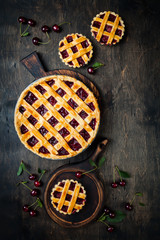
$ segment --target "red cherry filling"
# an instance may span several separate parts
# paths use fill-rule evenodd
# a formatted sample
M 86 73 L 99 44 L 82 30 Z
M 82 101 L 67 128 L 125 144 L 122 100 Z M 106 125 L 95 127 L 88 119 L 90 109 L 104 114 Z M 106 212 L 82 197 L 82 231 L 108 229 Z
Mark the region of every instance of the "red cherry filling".
M 78 50 L 76 46 L 72 46 L 74 47 L 71 47 L 73 53 L 74 53 L 78 52 Z
M 93 111 L 95 110 L 95 106 L 94 106 L 93 102 L 89 102 L 91 103 L 87 104 L 89 108 Z
M 79 133 L 84 139 L 86 142 L 87 142 L 90 137 L 89 133 L 83 128 Z
M 72 36 L 67 36 L 66 38 L 68 43 L 72 42 L 73 40 Z
M 41 85 L 39 85 L 35 86 L 36 89 L 43 95 L 46 91 Z
M 116 18 L 116 16 L 112 14 L 110 14 L 108 18 L 108 21 L 114 22 Z
M 73 182 L 71 182 L 69 188 L 69 190 L 73 191 L 75 187 L 75 183 Z
M 68 112 L 65 108 L 61 107 L 63 108 L 61 108 L 57 111 L 61 114 L 61 116 L 65 118 L 69 113 Z
M 93 27 L 95 27 L 99 29 L 101 25 L 101 23 L 97 21 L 94 21 L 93 23 Z
M 69 122 L 72 127 L 75 128 L 80 124 L 73 118 L 70 122 Z
M 87 48 L 89 45 L 88 41 L 86 40 L 82 42 L 81 43 L 81 44 L 83 48 Z
M 57 103 L 57 100 L 52 96 L 51 95 L 48 99 L 49 103 L 53 106 Z
M 76 109 L 78 106 L 76 102 L 71 98 L 68 100 L 68 104 L 74 109 Z
M 43 146 L 39 148 L 39 153 L 41 153 L 45 154 L 50 153 L 44 146 Z
M 112 26 L 108 25 L 106 25 L 104 30 L 108 32 L 109 34 L 111 32 L 112 28 Z
M 59 88 L 59 90 L 58 88 L 56 92 L 62 97 L 67 93 L 61 88 Z
M 90 53 L 91 52 L 87 52 L 86 54 L 89 59 Z
M 71 61 L 67 63 L 70 65 L 73 65 L 73 62 Z
M 25 101 L 31 105 L 38 99 L 33 93 L 29 91 L 25 97 L 24 96 Z
M 53 128 L 58 122 L 58 120 L 54 117 L 52 116 L 48 121 L 48 122 Z
M 83 109 L 79 114 L 82 119 L 85 119 L 88 115 Z
M 43 104 L 37 109 L 37 111 L 38 113 L 43 116 L 48 110 Z
M 84 101 L 88 96 L 88 94 L 83 88 L 79 88 L 76 93 L 79 97 L 80 98 Z
M 83 147 L 79 144 L 79 142 L 74 138 L 72 138 L 68 143 L 68 144 L 73 151 L 77 151 L 81 148 Z
M 19 107 L 19 112 L 22 114 L 27 110 L 22 106 Z
M 60 182 L 59 186 L 64 187 L 65 183 L 64 185 L 64 182 Z
M 71 195 L 67 194 L 65 200 L 70 201 L 72 197 Z
M 43 126 L 39 129 L 39 131 L 43 137 L 44 136 L 48 133 L 48 130 Z
M 64 205 L 61 209 L 63 212 L 67 212 L 68 208 L 69 207 Z
M 85 64 L 85 63 L 82 57 L 78 57 L 80 58 L 77 58 L 77 60 L 80 66 L 84 66 Z
M 60 198 L 62 193 L 57 191 L 55 191 L 54 190 L 53 195 L 55 198 Z
M 100 17 L 102 20 L 104 18 L 105 14 L 100 14 L 99 18 Z
M 51 88 L 52 86 L 55 82 L 56 81 L 52 79 L 48 81 L 45 82 L 50 86 Z
M 54 203 L 54 204 L 57 208 L 58 204 L 58 203 Z
M 57 143 L 58 143 L 57 139 L 53 136 L 47 141 L 53 146 Z
M 96 120 L 96 118 L 94 118 L 94 120 L 93 118 L 89 124 L 90 127 L 94 130 L 95 130 Z
M 28 119 L 28 120 L 33 126 L 39 121 L 31 115 L 30 115 Z
M 67 86 L 71 88 L 72 87 L 74 83 L 69 81 L 64 81 Z
M 62 129 L 58 131 L 60 135 L 64 138 L 71 133 L 64 127 Z
M 58 151 L 58 155 L 62 155 L 60 156 L 65 155 L 69 155 L 69 152 L 63 147 L 61 147 Z
M 67 58 L 69 56 L 67 51 L 65 50 L 59 53 L 61 53 L 63 59 Z
M 106 43 L 107 43 L 109 37 L 104 35 L 103 34 L 100 40 L 100 42 L 105 44 Z
M 22 124 L 20 128 L 22 134 L 26 134 L 24 133 L 28 132 L 28 129 Z
M 33 136 L 27 140 L 28 145 L 32 147 L 36 145 L 39 141 Z
M 80 193 L 83 193 L 83 189 L 81 187 L 80 189 Z
M 83 204 L 84 200 L 84 199 L 78 197 L 76 203 L 76 204 L 80 204 L 78 205 Z
M 115 33 L 115 35 L 121 36 L 122 34 L 122 30 L 118 29 L 117 29 Z
M 97 34 L 98 33 L 93 31 L 93 34 L 96 39 Z
M 60 47 L 64 46 L 64 44 L 65 43 L 61 42 Z

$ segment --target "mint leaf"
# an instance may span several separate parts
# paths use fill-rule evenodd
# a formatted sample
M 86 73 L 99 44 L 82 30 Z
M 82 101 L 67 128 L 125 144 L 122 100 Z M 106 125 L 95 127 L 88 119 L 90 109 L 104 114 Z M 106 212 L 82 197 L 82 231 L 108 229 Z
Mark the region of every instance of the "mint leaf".
M 141 202 L 139 202 L 140 207 L 141 206 L 145 206 L 145 204 Z
M 136 196 L 143 196 L 143 194 L 139 192 L 135 193 Z
M 115 214 L 115 218 L 111 218 L 108 216 L 106 216 L 106 220 L 110 223 L 118 223 L 124 220 L 124 219 L 126 215 L 126 214 L 121 211 L 116 211 Z
M 99 160 L 98 167 L 100 168 L 102 166 L 106 159 L 107 158 L 103 157 Z
M 40 199 L 37 199 L 37 202 L 38 206 L 42 208 L 43 206 L 43 205 Z
M 130 178 L 130 175 L 126 172 L 119 170 L 119 172 L 122 178 Z
M 95 62 L 92 66 L 94 68 L 98 68 L 104 65 L 105 64 L 103 64 L 99 62 Z
M 97 166 L 95 162 L 91 159 L 89 159 L 89 161 L 90 165 L 96 168 L 97 168 Z
M 21 163 L 17 172 L 17 176 L 20 176 L 22 174 L 23 170 Z
M 29 34 L 29 32 L 27 32 L 23 34 L 22 37 L 28 36 Z

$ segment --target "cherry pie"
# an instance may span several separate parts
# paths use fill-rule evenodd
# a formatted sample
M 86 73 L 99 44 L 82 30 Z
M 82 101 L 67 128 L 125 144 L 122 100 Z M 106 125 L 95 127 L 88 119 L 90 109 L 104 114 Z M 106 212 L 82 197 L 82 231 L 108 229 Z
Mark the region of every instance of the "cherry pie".
M 93 48 L 91 43 L 86 37 L 81 34 L 75 33 L 76 34 L 71 34 L 66 36 L 63 40 L 60 41 L 59 46 L 59 53 L 60 57 L 65 64 L 69 66 L 74 68 L 83 66 L 88 63 L 88 62 L 91 58 L 93 53 Z
M 70 215 L 71 214 L 77 212 L 79 212 L 85 204 L 86 198 L 86 192 L 81 184 L 76 181 L 67 179 L 68 180 L 63 180 L 54 186 L 51 193 L 51 202 L 54 208 L 61 213 Z
M 91 31 L 92 35 L 100 44 L 105 45 L 114 45 L 119 42 L 122 38 L 124 34 L 125 26 L 123 21 L 119 15 L 113 12 L 107 11 L 97 14 L 95 18 L 94 16 L 92 23 L 91 24 Z
M 98 130 L 100 119 L 100 111 L 96 100 L 92 92 L 80 81 L 68 76 L 60 75 L 52 75 L 39 79 L 25 89 L 22 93 L 17 103 L 15 111 L 15 128 L 22 143 L 30 150 L 42 157 L 53 159 L 61 159 L 75 156 L 87 147 L 93 140 Z

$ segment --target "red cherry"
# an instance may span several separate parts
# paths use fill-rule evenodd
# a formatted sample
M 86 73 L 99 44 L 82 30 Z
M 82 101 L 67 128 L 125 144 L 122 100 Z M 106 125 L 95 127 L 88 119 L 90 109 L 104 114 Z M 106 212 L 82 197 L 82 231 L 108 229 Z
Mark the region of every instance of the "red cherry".
M 117 188 L 118 186 L 118 184 L 114 182 L 112 183 L 111 184 L 112 189 L 113 188 Z
M 119 183 L 120 186 L 124 187 L 126 184 L 127 183 L 123 180 L 122 179 Z
M 29 180 L 35 180 L 37 176 L 35 174 L 31 174 L 30 176 L 29 174 Z
M 110 211 L 109 216 L 110 218 L 114 218 L 115 217 L 115 213 L 111 212 Z
M 23 208 L 24 213 L 25 212 L 29 212 L 29 205 L 24 205 Z
M 114 231 L 114 227 L 110 226 L 107 228 L 108 233 L 109 232 L 113 232 Z
M 78 171 L 75 173 L 75 176 L 80 179 L 82 175 L 82 172 Z
M 35 45 L 39 45 L 40 39 L 36 37 L 35 36 L 32 40 L 32 43 Z
M 52 30 L 55 32 L 60 32 L 61 30 L 60 26 L 59 26 L 56 24 L 55 23 L 52 27 Z
M 93 74 L 95 71 L 93 67 L 88 67 L 87 71 L 88 71 L 89 74 Z
M 129 203 L 126 203 L 125 206 L 126 210 L 131 211 L 133 210 L 133 206 Z
M 45 33 L 50 31 L 50 28 L 46 25 L 45 25 L 41 27 L 42 32 L 44 32 Z
M 104 208 L 104 213 L 107 215 L 109 215 L 110 211 L 110 209 L 108 208 Z
M 32 216 L 33 217 L 37 215 L 37 212 L 35 210 L 31 210 L 29 213 L 31 217 Z
M 34 180 L 34 184 L 36 187 L 40 187 L 42 185 L 41 181 L 36 180 L 35 182 Z
M 36 21 L 35 21 L 31 19 L 30 20 L 29 18 L 28 23 L 31 27 L 34 27 L 36 25 Z
M 40 193 L 39 192 L 37 189 L 33 189 L 30 194 L 31 194 L 31 196 L 35 197 L 36 196 Z
M 27 23 L 27 19 L 24 17 L 20 16 L 18 19 L 18 22 L 23 24 Z

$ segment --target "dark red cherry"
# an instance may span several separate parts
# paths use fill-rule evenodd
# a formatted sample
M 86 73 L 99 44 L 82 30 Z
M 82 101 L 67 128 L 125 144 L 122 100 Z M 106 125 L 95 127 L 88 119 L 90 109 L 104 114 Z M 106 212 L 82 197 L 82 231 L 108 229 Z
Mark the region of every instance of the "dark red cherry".
M 18 19 L 19 24 L 20 23 L 24 23 L 23 24 L 27 23 L 27 19 L 24 17 L 20 16 Z
M 29 26 L 34 27 L 36 25 L 36 21 L 35 21 L 31 19 L 28 20 L 28 25 L 31 25 Z
M 31 210 L 29 213 L 31 217 L 32 216 L 33 217 L 37 215 L 37 212 L 35 210 Z
M 114 231 L 114 227 L 110 226 L 108 226 L 107 231 L 109 232 L 113 232 Z
M 95 71 L 93 67 L 88 67 L 87 71 L 88 71 L 89 74 L 93 74 Z
M 46 25 L 45 25 L 41 27 L 42 32 L 44 32 L 45 33 L 50 31 L 50 28 Z
M 29 174 L 29 180 L 35 180 L 37 176 L 35 174 L 31 174 L 30 176 Z
M 110 218 L 114 218 L 115 217 L 115 213 L 114 212 L 110 212 L 109 215 Z
M 56 24 L 55 23 L 52 27 L 52 30 L 55 32 L 60 32 L 61 30 L 60 26 L 59 26 Z
M 123 180 L 122 179 L 119 183 L 120 186 L 124 187 L 126 184 L 127 183 Z
M 114 182 L 112 183 L 111 184 L 112 189 L 113 188 L 117 188 L 118 186 L 118 184 Z
M 37 189 L 33 189 L 30 194 L 32 194 L 30 195 L 34 197 L 37 196 L 39 193 Z
M 129 203 L 126 203 L 125 206 L 126 210 L 131 211 L 133 210 L 133 206 Z
M 35 45 L 39 45 L 40 39 L 36 37 L 35 36 L 32 40 L 32 43 Z
M 108 208 L 104 208 L 104 213 L 107 215 L 109 215 L 110 211 L 110 209 Z
M 75 176 L 80 179 L 82 175 L 82 172 L 78 171 L 75 173 Z
M 25 212 L 29 212 L 29 205 L 24 205 L 23 208 L 24 213 Z
M 42 185 L 41 181 L 36 180 L 34 183 L 34 184 L 36 187 L 40 187 Z

